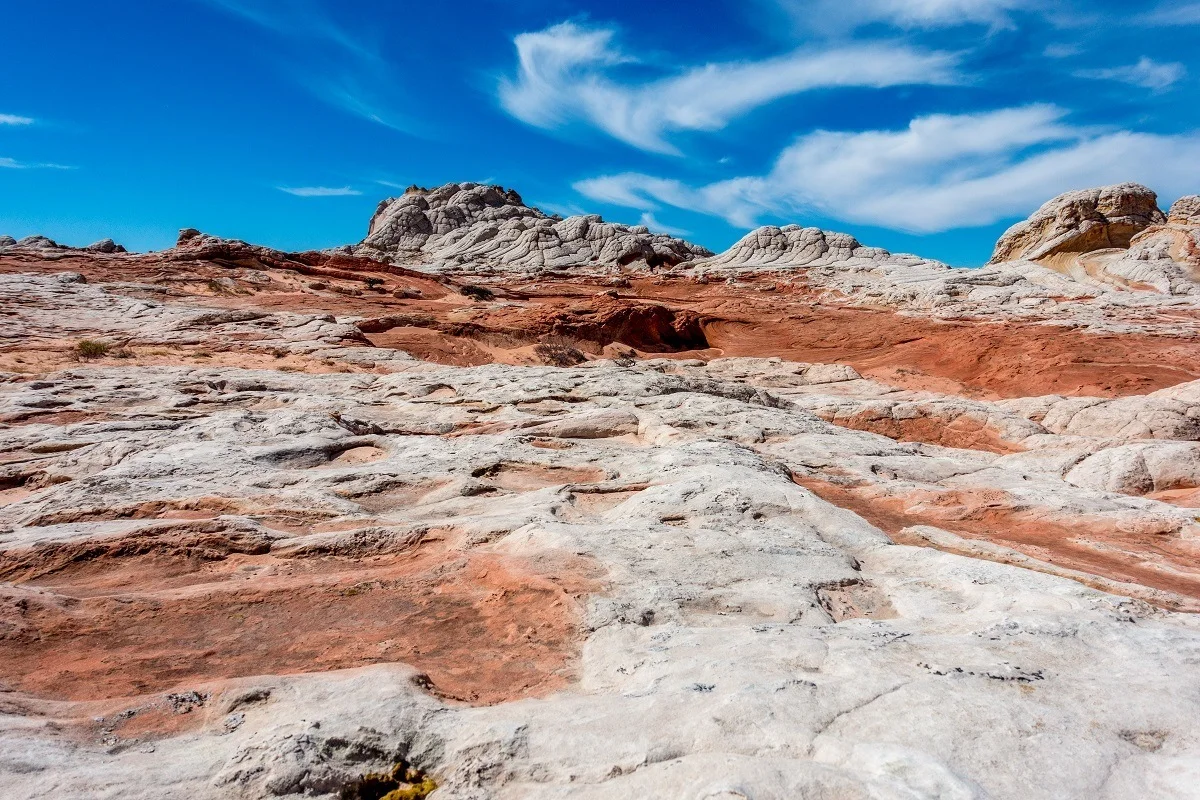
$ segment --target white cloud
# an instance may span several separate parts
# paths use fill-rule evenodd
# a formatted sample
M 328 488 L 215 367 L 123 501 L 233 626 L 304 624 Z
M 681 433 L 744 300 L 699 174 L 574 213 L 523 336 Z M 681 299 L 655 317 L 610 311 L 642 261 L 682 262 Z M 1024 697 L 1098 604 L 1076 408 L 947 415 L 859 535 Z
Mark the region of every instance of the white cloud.
M 1060 59 L 1067 58 L 1078 55 L 1085 51 L 1080 45 L 1072 43 L 1053 43 L 1046 46 L 1042 54 L 1049 58 Z
M 554 128 L 573 120 L 585 121 L 613 137 L 644 150 L 673 154 L 679 151 L 664 138 L 667 133 L 686 130 L 718 130 L 737 117 L 777 99 L 807 90 L 836 87 L 882 87 L 917 84 L 946 84 L 954 82 L 957 58 L 949 53 L 921 51 L 891 43 L 862 44 L 822 50 L 801 50 L 766 60 L 705 64 L 656 80 L 622 83 L 609 76 L 613 68 L 633 61 L 613 45 L 614 29 L 588 28 L 567 21 L 538 32 L 520 34 L 514 39 L 518 55 L 518 77 L 500 81 L 499 95 L 502 106 L 515 117 L 537 127 Z
M 1046 200 L 1064 191 L 1132 180 L 1148 184 L 1172 198 L 1191 192 L 1200 181 L 1200 135 L 1151 134 L 1076 127 L 1063 122 L 1065 111 L 1051 106 L 1031 106 L 965 115 L 933 115 L 914 119 L 906 129 L 856 132 L 819 131 L 800 137 L 779 155 L 770 173 L 692 187 L 677 181 L 630 173 L 577 182 L 575 189 L 594 199 L 652 212 L 663 204 L 714 214 L 740 227 L 752 227 L 763 215 L 800 217 L 810 214 L 923 234 L 984 224 L 1028 214 Z
M 830 32 L 850 31 L 874 23 L 882 23 L 905 29 L 928 29 L 952 27 L 963 25 L 983 25 L 993 29 L 1006 29 L 1016 27 L 1011 12 L 1028 8 L 1038 9 L 1040 4 L 1029 0 L 778 0 L 779 5 L 794 18 L 802 28 Z
M 308 198 L 317 197 L 329 197 L 360 196 L 362 192 L 351 187 L 328 187 L 316 186 L 314 187 L 276 187 L 281 191 L 295 196 Z
M 67 170 L 74 169 L 74 167 L 52 163 L 41 163 L 23 162 L 7 157 L 0 157 L 0 168 L 9 169 L 46 169 Z
M 281 69 L 318 99 L 351 114 L 400 132 L 411 133 L 414 125 L 395 109 L 401 105 L 398 81 L 377 47 L 367 36 L 348 30 L 336 22 L 319 2 L 312 0 L 198 0 L 203 3 L 261 28 L 302 48 L 302 57 L 285 57 L 278 59 Z
M 1167 2 L 1141 18 L 1140 23 L 1155 26 L 1171 26 L 1200 24 L 1200 2 Z
M 325 42 L 336 46 L 349 55 L 368 61 L 380 61 L 379 53 L 360 38 L 352 34 L 333 21 L 318 4 L 310 0 L 201 0 L 216 8 L 245 20 L 281 36 L 299 38 Z
M 660 222 L 655 218 L 652 212 L 648 211 L 642 213 L 639 223 L 647 228 L 653 233 L 662 234 L 679 237 L 690 235 L 690 231 L 670 226 Z
M 1155 91 L 1164 91 L 1183 78 L 1186 74 L 1186 67 L 1180 63 L 1158 63 L 1147 57 L 1143 57 L 1135 64 L 1109 68 L 1081 70 L 1074 73 L 1077 77 L 1117 81 Z
M 0 125 L 22 125 L 30 125 L 34 123 L 34 119 L 27 117 L 9 114 L 0 114 Z

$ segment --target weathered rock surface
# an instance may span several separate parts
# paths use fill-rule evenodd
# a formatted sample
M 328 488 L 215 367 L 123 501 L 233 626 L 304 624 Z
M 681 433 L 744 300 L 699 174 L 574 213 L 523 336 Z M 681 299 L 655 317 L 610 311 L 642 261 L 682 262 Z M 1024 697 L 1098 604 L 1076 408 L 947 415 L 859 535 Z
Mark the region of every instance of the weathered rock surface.
M 1090 297 L 1104 304 L 1141 305 L 1144 291 L 1183 296 L 1200 293 L 1200 224 L 1193 222 L 1200 206 L 1193 198 L 1181 198 L 1170 218 L 1159 210 L 1154 192 L 1134 183 L 1067 193 L 1046 203 L 1032 217 L 1010 228 L 998 242 L 990 263 L 981 269 L 952 269 L 938 262 L 864 246 L 849 235 L 796 226 L 758 228 L 724 253 L 686 265 L 699 273 L 734 278 L 740 274 L 770 273 L 779 278 L 803 282 L 807 287 L 852 298 L 855 302 L 888 305 L 922 311 L 965 313 L 983 317 L 1036 315 L 1050 311 L 1074 311 L 1087 307 L 1078 303 L 1057 309 L 1063 298 L 1078 300 Z
M 431 190 L 412 187 L 401 196 L 383 201 L 372 218 L 366 239 L 349 250 L 360 255 L 396 263 L 439 263 L 444 267 L 492 267 L 521 271 L 583 267 L 609 270 L 634 264 L 651 268 L 665 267 L 712 254 L 703 248 L 669 236 L 652 234 L 643 226 L 628 226 L 604 222 L 599 216 L 552 217 L 526 205 L 516 192 L 492 185 L 450 184 Z
M 1134 235 L 1154 225 L 1167 221 L 1157 205 L 1157 196 L 1152 190 L 1138 184 L 1122 184 L 1064 193 L 1044 204 L 1029 218 L 1011 227 L 996 244 L 990 263 L 1023 260 L 1038 260 L 1061 254 L 1085 253 L 1106 248 L 1127 248 Z
M 1200 202 L 1193 196 L 1179 199 L 1166 216 L 1159 211 L 1155 194 L 1142 186 L 1127 184 L 1066 194 L 1047 203 L 1029 219 L 1011 228 L 998 242 L 991 263 L 1032 260 L 1086 285 L 1178 295 L 1200 293 Z
M 291 254 L 184 230 L 175 249 L 146 255 L 13 245 L 0 252 L 0 675 L 0 797 L 240 798 L 353 796 L 366 773 L 410 773 L 434 798 L 815 797 L 864 798 L 1193 797 L 1200 758 L 1200 488 L 1200 311 L 1193 298 L 1086 283 L 1027 260 L 971 271 L 879 252 L 812 229 L 776 229 L 724 265 L 613 276 L 581 266 L 562 278 L 489 257 L 459 265 L 492 279 L 469 284 L 344 252 Z M 1186 203 L 1172 219 L 1139 235 L 1186 225 Z
M 40 251 L 80 251 L 98 254 L 126 253 L 126 249 L 109 238 L 104 239 L 82 248 L 75 248 L 60 244 L 47 237 L 35 235 L 16 240 L 10 236 L 0 236 L 0 249 Z
M 1192 195 L 1178 199 L 1169 210 L 1167 222 L 1174 225 L 1200 225 L 1200 196 Z
M 116 243 L 110 238 L 106 238 L 87 246 L 83 249 L 89 252 L 98 253 L 123 253 L 128 251 L 121 245 Z
M 721 254 L 698 262 L 697 267 L 752 269 L 757 268 L 792 268 L 837 266 L 841 268 L 876 267 L 884 265 L 946 267 L 938 263 L 908 255 L 895 255 L 881 248 L 863 246 L 852 236 L 842 233 L 827 232 L 818 228 L 790 225 L 782 228 L 771 226 L 761 227 L 751 232 Z

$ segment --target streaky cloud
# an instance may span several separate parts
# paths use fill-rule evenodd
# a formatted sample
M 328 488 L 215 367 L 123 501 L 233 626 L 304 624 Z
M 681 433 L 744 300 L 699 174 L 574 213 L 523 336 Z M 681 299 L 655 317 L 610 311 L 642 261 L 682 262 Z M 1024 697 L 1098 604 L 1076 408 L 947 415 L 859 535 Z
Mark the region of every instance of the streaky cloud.
M 8 157 L 0 157 L 0 168 L 7 169 L 41 169 L 64 170 L 72 170 L 77 167 L 53 163 L 44 163 L 24 162 Z
M 1142 57 L 1134 64 L 1108 68 L 1078 70 L 1073 74 L 1077 77 L 1093 79 L 1115 81 L 1157 92 L 1165 91 L 1185 77 L 1187 73 L 1186 67 L 1180 63 L 1159 63 L 1147 57 Z
M 590 27 L 566 21 L 538 32 L 520 34 L 514 39 L 518 60 L 516 77 L 502 79 L 498 89 L 501 106 L 513 117 L 540 128 L 553 129 L 574 121 L 586 123 L 631 146 L 651 152 L 678 155 L 680 150 L 666 139 L 669 133 L 683 131 L 714 131 L 724 128 L 730 121 L 778 99 L 814 89 L 856 87 L 880 88 L 907 85 L 957 83 L 957 54 L 922 50 L 887 41 L 814 49 L 807 48 L 760 60 L 702 64 L 656 80 L 623 83 L 609 73 L 613 68 L 633 60 L 614 45 L 615 29 Z
M 309 198 L 330 197 L 361 196 L 362 192 L 351 187 L 326 187 L 322 186 L 302 187 L 287 187 L 279 186 L 278 190 L 299 197 Z
M 607 175 L 576 182 L 575 190 L 592 199 L 650 212 L 667 205 L 719 216 L 737 227 L 752 227 L 765 217 L 796 219 L 807 214 L 921 234 L 988 224 L 1018 216 L 1063 191 L 1128 181 L 1143 182 L 1175 197 L 1191 192 L 1200 180 L 1200 132 L 1171 135 L 1076 126 L 1065 122 L 1066 111 L 1048 104 L 955 115 L 935 114 L 914 118 L 904 130 L 819 131 L 801 136 L 779 154 L 770 172 L 697 186 L 639 173 Z
M 1016 28 L 1013 12 L 1041 9 L 1044 4 L 1033 0 L 775 0 L 779 7 L 791 17 L 799 28 L 826 33 L 845 33 L 872 24 L 880 23 L 906 30 L 947 28 L 968 25 L 985 26 L 993 30 Z

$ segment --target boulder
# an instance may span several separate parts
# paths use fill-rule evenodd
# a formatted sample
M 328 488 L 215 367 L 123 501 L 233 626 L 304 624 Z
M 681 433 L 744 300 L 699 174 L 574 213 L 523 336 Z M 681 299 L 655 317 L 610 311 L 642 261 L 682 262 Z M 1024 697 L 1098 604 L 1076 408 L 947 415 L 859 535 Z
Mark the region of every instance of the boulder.
M 87 246 L 83 249 L 88 252 L 106 254 L 123 253 L 127 252 L 125 247 L 116 243 L 110 238 L 106 238 Z
M 29 249 L 46 250 L 51 250 L 66 249 L 61 245 L 47 237 L 39 235 L 32 235 L 19 240 L 14 244 L 18 247 Z
M 1189 195 L 1179 199 L 1172 205 L 1168 214 L 1168 223 L 1179 225 L 1200 225 L 1200 195 Z
M 1144 185 L 1129 183 L 1064 193 L 1044 204 L 1031 217 L 1009 228 L 998 241 L 989 263 L 994 264 L 1022 259 L 1037 260 L 1063 253 L 1084 253 L 1107 248 L 1127 248 L 1135 235 L 1151 226 L 1164 223 L 1167 219 L 1158 207 L 1156 194 Z

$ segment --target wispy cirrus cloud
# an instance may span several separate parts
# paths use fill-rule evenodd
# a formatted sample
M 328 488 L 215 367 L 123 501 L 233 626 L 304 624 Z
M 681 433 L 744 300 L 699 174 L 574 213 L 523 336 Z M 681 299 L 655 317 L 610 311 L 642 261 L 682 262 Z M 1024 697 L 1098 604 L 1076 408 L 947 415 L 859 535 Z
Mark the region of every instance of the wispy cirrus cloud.
M 413 125 L 405 116 L 397 112 L 396 79 L 377 45 L 369 38 L 351 31 L 338 23 L 317 0 L 197 0 L 268 31 L 279 38 L 303 45 L 303 51 L 296 58 L 280 57 L 281 66 L 288 75 L 318 99 L 351 114 L 400 132 L 411 133 Z
M 1166 2 L 1151 11 L 1140 16 L 1137 21 L 1147 26 L 1164 26 L 1195 25 L 1200 24 L 1200 2 Z
M 31 125 L 36 121 L 32 118 L 18 115 L 8 114 L 0 114 L 0 125 L 22 126 Z
M 332 45 L 339 49 L 346 55 L 369 61 L 380 61 L 381 57 L 378 51 L 372 44 L 336 23 L 316 0 L 200 0 L 209 5 L 284 37 L 305 39 Z
M 1147 57 L 1142 57 L 1134 64 L 1109 68 L 1089 69 L 1079 70 L 1073 73 L 1076 77 L 1115 81 L 1159 92 L 1167 90 L 1187 75 L 1186 67 L 1180 63 L 1158 63 Z
M 1067 124 L 1065 111 L 1047 104 L 968 114 L 919 116 L 902 130 L 818 131 L 802 136 L 780 153 L 768 174 L 741 177 L 694 187 L 679 181 L 632 173 L 602 176 L 578 182 L 574 188 L 590 198 L 651 212 L 666 204 L 719 216 L 740 227 L 752 227 L 764 216 L 802 217 L 806 214 L 918 233 L 930 233 L 984 224 L 1029 213 L 1048 198 L 1067 190 L 1134 180 L 1179 197 L 1200 182 L 1200 134 L 1168 135 L 1095 129 Z
M 639 223 L 649 229 L 652 233 L 656 233 L 679 237 L 691 235 L 691 232 L 685 229 L 670 226 L 658 221 L 651 211 L 642 212 Z
M 616 29 L 565 22 L 537 32 L 519 34 L 514 40 L 518 58 L 517 75 L 499 82 L 499 99 L 506 112 L 529 124 L 549 130 L 576 121 L 592 125 L 612 137 L 646 151 L 676 155 L 680 151 L 666 139 L 671 132 L 720 130 L 736 117 L 783 97 L 823 87 L 884 87 L 919 84 L 949 84 L 957 81 L 957 56 L 943 52 L 929 52 L 894 43 L 855 44 L 825 49 L 804 49 L 762 60 L 703 64 L 655 80 L 622 82 L 611 74 L 615 68 L 635 61 L 614 44 Z
M 71 170 L 76 168 L 72 166 L 50 163 L 41 163 L 20 161 L 9 157 L 0 157 L 0 168 L 9 169 L 40 169 Z
M 349 186 L 339 187 L 312 186 L 308 187 L 287 187 L 279 186 L 278 190 L 299 197 L 310 198 L 329 197 L 361 196 L 362 192 Z
M 829 33 L 846 32 L 872 24 L 881 23 L 908 30 L 945 28 L 966 25 L 982 25 L 994 29 L 1009 29 L 1015 27 L 1013 12 L 1039 8 L 1043 4 L 1032 0 L 776 0 L 779 6 L 791 16 L 801 28 Z

